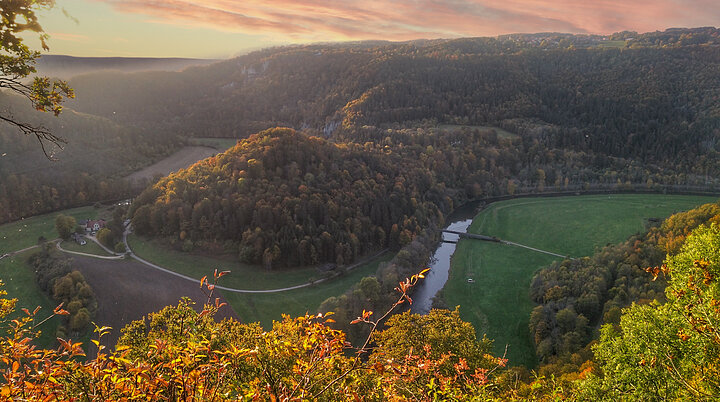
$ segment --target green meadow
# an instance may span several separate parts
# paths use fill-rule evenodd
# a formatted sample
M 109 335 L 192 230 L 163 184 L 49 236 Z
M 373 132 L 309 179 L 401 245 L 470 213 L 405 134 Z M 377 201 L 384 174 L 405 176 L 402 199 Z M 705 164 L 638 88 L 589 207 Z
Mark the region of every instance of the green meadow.
M 493 236 L 532 247 L 574 257 L 587 256 L 606 244 L 621 242 L 631 235 L 645 230 L 648 218 L 664 218 L 675 212 L 687 210 L 702 204 L 717 201 L 715 197 L 668 195 L 601 195 L 549 198 L 523 198 L 490 204 L 475 217 L 467 232 Z M 495 340 L 494 353 L 502 355 L 507 345 L 507 355 L 511 365 L 525 365 L 533 368 L 537 363 L 528 327 L 529 315 L 534 306 L 529 297 L 529 286 L 535 271 L 559 258 L 518 247 L 469 239 L 465 239 L 459 242 L 452 260 L 449 279 L 444 289 L 444 297 L 448 306 L 460 305 L 461 316 L 475 326 L 479 336 L 485 335 Z
M 64 214 L 72 216 L 78 221 L 86 219 L 94 219 L 97 217 L 99 210 L 91 206 L 87 206 L 63 211 L 46 214 L 20 220 L 6 224 L 0 225 L 0 255 L 36 245 L 39 237 L 43 237 L 49 240 L 57 238 L 58 236 L 55 226 L 55 219 L 57 215 Z
M 21 309 L 25 308 L 32 312 L 39 306 L 36 323 L 51 315 L 57 303 L 52 300 L 40 289 L 35 280 L 34 272 L 26 260 L 34 252 L 30 251 L 0 259 L 0 279 L 3 283 L 2 290 L 7 291 L 7 297 L 18 299 L 13 317 L 17 318 L 27 316 Z M 53 346 L 57 326 L 61 324 L 59 318 L 55 317 L 39 327 L 41 335 L 37 342 L 39 346 L 49 347 Z
M 199 280 L 204 276 L 211 278 L 214 270 L 222 271 L 226 270 L 231 272 L 223 277 L 218 284 L 226 287 L 247 290 L 259 290 L 276 289 L 301 285 L 324 277 L 315 267 L 267 270 L 259 266 L 244 264 L 232 258 L 211 257 L 175 251 L 155 240 L 145 238 L 130 234 L 128 241 L 132 250 L 137 256 L 160 266 Z M 312 286 L 287 291 L 272 293 L 239 293 L 223 291 L 223 295 L 245 323 L 258 321 L 269 328 L 273 320 L 280 320 L 283 313 L 294 316 L 303 314 L 307 311 L 314 312 L 324 300 L 331 296 L 339 296 L 366 276 L 374 275 L 380 263 L 391 259 L 394 255 L 388 252 L 343 274 Z

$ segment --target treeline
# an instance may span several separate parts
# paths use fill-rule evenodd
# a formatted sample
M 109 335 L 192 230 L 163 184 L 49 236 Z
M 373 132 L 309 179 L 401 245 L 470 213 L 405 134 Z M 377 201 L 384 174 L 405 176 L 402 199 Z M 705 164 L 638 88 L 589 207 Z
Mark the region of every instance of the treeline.
M 531 314 L 529 325 L 539 359 L 544 365 L 542 371 L 548 373 L 577 370 L 582 363 L 591 356 L 586 346 L 596 335 L 595 330 L 600 324 L 619 324 L 622 310 L 633 303 L 648 304 L 656 300 L 662 303 L 665 299 L 666 276 L 662 273 L 654 277 L 645 270 L 649 267 L 657 267 L 658 273 L 665 257 L 677 253 L 688 234 L 698 226 L 720 222 L 720 203 L 704 205 L 689 211 L 672 215 L 659 225 L 651 228 L 644 234 L 633 236 L 623 243 L 607 246 L 592 256 L 580 259 L 556 262 L 538 272 L 531 283 L 530 296 L 538 305 Z
M 35 275 L 38 286 L 57 302 L 62 304 L 62 308 L 70 314 L 61 316 L 65 324 L 58 327 L 56 336 L 62 338 L 76 335 L 85 331 L 89 326 L 98 306 L 94 292 L 81 273 L 72 269 L 72 259 L 65 257 L 56 250 L 54 243 L 45 243 L 42 247 L 42 251 L 32 255 L 29 260 L 35 271 Z

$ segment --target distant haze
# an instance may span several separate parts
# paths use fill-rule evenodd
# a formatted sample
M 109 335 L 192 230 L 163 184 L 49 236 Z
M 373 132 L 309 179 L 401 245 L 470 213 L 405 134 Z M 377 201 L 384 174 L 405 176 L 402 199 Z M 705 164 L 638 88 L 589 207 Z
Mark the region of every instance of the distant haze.
M 66 79 L 82 74 L 106 71 L 114 71 L 126 73 L 146 71 L 179 71 L 192 66 L 208 65 L 219 60 L 211 59 L 171 58 L 135 58 L 113 57 L 77 57 L 58 55 L 44 55 L 38 61 L 36 65 L 39 74 Z

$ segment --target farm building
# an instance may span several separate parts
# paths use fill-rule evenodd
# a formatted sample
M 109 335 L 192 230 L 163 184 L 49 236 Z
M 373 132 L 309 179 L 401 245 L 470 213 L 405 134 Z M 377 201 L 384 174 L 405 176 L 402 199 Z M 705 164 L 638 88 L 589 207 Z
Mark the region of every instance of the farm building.
M 80 226 L 85 227 L 86 232 L 96 232 L 101 229 L 105 227 L 106 223 L 106 221 L 102 219 L 98 219 L 100 220 L 90 220 L 80 221 L 79 224 Z

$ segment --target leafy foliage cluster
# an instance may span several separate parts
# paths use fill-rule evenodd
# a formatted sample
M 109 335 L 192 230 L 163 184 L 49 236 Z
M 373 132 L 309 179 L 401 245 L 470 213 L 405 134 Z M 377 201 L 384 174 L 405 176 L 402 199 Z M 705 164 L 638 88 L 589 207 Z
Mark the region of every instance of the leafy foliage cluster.
M 64 81 L 52 80 L 46 77 L 34 77 L 31 83 L 24 82 L 26 78 L 37 71 L 34 66 L 36 59 L 40 56 L 40 52 L 30 50 L 28 46 L 24 44 L 23 32 L 29 31 L 37 34 L 44 50 L 49 50 L 46 41 L 48 37 L 44 32 L 37 18 L 36 11 L 40 9 L 51 8 L 54 4 L 54 0 L 5 0 L 0 3 L 0 48 L 3 52 L 0 56 L 0 88 L 24 97 L 31 102 L 32 106 L 38 111 L 51 112 L 56 116 L 62 111 L 61 103 L 67 98 L 74 98 L 74 92 Z M 52 159 L 52 151 L 46 150 L 46 142 L 57 146 L 66 141 L 59 137 L 43 126 L 35 126 L 19 120 L 4 112 L 0 117 L 0 121 L 12 126 L 26 135 L 34 137 L 39 143 L 46 156 Z
M 89 326 L 98 306 L 94 292 L 81 273 L 72 269 L 72 259 L 65 257 L 54 249 L 54 242 L 43 245 L 42 251 L 32 255 L 29 261 L 35 272 L 36 280 L 40 288 L 61 304 L 68 313 L 63 317 L 64 325 L 58 328 L 57 336 L 65 338 L 67 335 L 83 333 Z
M 123 205 L 115 205 L 112 210 L 112 218 L 107 222 L 105 227 L 97 232 L 96 237 L 100 243 L 111 249 L 115 249 L 116 252 L 122 252 L 126 251 L 123 241 L 123 234 L 125 229 L 124 222 L 125 215 L 128 208 Z
M 83 354 L 79 344 L 63 340 L 58 351 L 37 349 L 30 343 L 35 327 L 30 326 L 38 311 L 24 318 L 12 321 L 7 335 L 0 338 L 0 353 L 4 379 L 0 394 L 7 399 L 42 400 L 65 400 L 70 399 L 103 400 L 139 399 L 148 400 L 329 400 L 469 400 L 494 393 L 497 373 L 505 364 L 505 360 L 487 354 L 488 341 L 478 342 L 470 325 L 461 321 L 457 313 L 436 311 L 425 317 L 405 313 L 392 319 L 383 331 L 377 332 L 359 348 L 352 348 L 342 331 L 331 329 L 327 324 L 332 322 L 331 315 L 305 316 L 276 322 L 271 330 L 265 331 L 257 324 L 242 324 L 234 320 L 214 321 L 213 315 L 222 304 L 208 304 L 199 313 L 185 300 L 150 316 L 147 321 L 137 321 L 126 327 L 114 351 L 108 352 L 100 341 L 92 341 L 98 348 L 97 357 L 86 361 L 79 359 Z M 399 283 L 400 296 L 394 307 L 406 301 L 406 291 L 418 281 L 418 275 Z M 372 311 L 364 311 L 356 322 L 376 328 L 383 317 L 374 322 Z M 2 299 L 4 320 L 14 305 L 14 300 Z M 110 328 L 97 328 L 101 337 Z M 207 285 L 209 300 L 214 285 Z M 409 343 L 405 336 L 413 334 L 413 341 Z M 423 323 L 421 330 L 413 323 Z M 355 350 L 356 356 L 346 353 Z
M 77 222 L 74 217 L 62 214 L 58 214 L 55 219 L 55 227 L 59 237 L 64 240 L 70 239 L 71 234 L 76 232 L 77 226 Z
M 689 236 L 678 254 L 669 257 L 654 275 L 665 275 L 668 280 L 665 305 L 656 303 L 633 306 L 623 312 L 619 325 L 606 324 L 602 329 L 599 343 L 594 349 L 600 370 L 591 376 L 581 388 L 581 397 L 589 399 L 678 400 L 716 400 L 720 395 L 720 384 L 718 374 L 720 358 L 720 287 L 717 279 L 720 272 L 718 244 L 720 244 L 720 229 L 716 222 L 708 226 L 701 226 Z
M 423 231 L 404 247 L 387 263 L 380 264 L 375 276 L 365 277 L 342 295 L 329 297 L 319 307 L 320 313 L 334 312 L 336 319 L 333 327 L 344 331 L 352 342 L 356 343 L 368 336 L 369 328 L 361 326 L 348 325 L 353 318 L 361 315 L 362 311 L 369 308 L 375 311 L 381 311 L 389 308 L 394 301 L 395 285 L 400 279 L 408 277 L 420 267 L 427 265 L 437 245 L 439 232 L 430 228 Z

